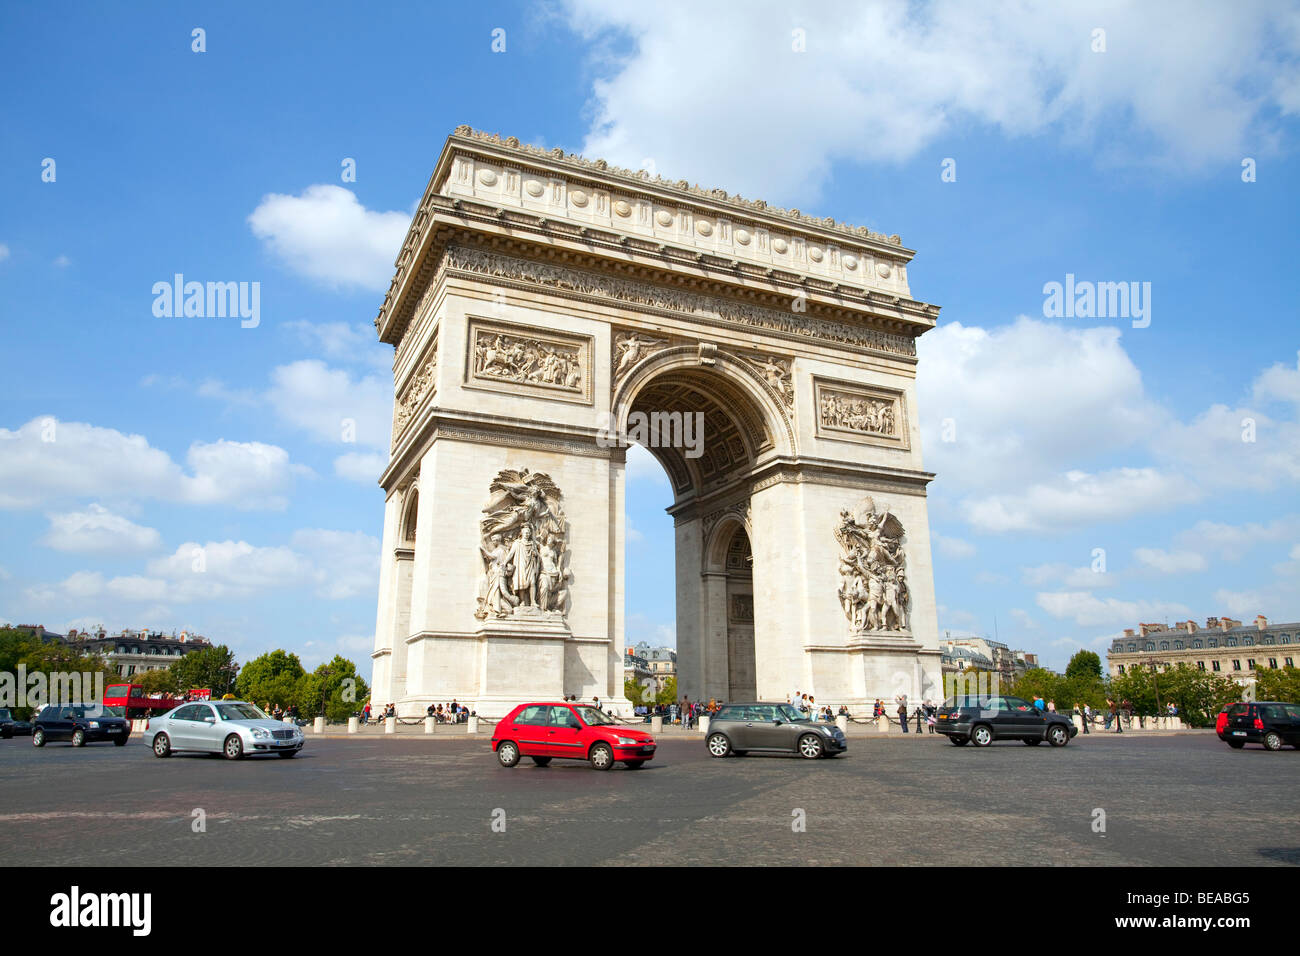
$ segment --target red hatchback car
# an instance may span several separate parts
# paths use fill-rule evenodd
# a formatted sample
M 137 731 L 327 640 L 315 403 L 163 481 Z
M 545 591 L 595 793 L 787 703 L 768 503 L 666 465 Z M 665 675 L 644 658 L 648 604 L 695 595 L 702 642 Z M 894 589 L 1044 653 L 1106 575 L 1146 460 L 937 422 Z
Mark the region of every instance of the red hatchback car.
M 554 757 L 587 760 L 594 769 L 605 771 L 621 760 L 630 769 L 638 769 L 654 756 L 657 744 L 650 734 L 618 723 L 608 715 L 592 706 L 573 703 L 531 703 L 518 706 L 496 725 L 491 743 L 502 767 L 514 767 L 522 756 L 528 756 L 537 766 L 546 766 Z

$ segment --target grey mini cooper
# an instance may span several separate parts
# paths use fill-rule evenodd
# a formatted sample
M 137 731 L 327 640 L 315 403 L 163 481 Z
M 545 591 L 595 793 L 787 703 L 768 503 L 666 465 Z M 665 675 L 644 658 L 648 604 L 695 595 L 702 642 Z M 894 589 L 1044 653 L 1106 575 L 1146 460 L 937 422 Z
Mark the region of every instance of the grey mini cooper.
M 164 758 L 178 751 L 192 751 L 220 753 L 230 760 L 239 759 L 251 754 L 275 754 L 284 758 L 294 757 L 304 746 L 304 738 L 298 726 L 274 720 L 250 702 L 224 701 L 187 703 L 161 716 L 148 721 L 144 735 L 145 743 L 150 746 L 156 756 Z
M 788 704 L 755 702 L 724 705 L 710 722 L 706 743 L 709 752 L 713 757 L 744 756 L 751 751 L 770 751 L 796 753 L 806 758 L 833 757 L 848 750 L 844 734 L 836 725 L 812 720 L 805 717 Z

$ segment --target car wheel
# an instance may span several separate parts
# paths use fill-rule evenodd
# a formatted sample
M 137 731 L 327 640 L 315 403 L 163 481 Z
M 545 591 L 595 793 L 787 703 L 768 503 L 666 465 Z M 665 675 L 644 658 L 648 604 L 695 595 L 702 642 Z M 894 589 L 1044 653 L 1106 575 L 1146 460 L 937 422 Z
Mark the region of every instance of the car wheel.
M 707 747 L 712 756 L 720 758 L 728 756 L 731 751 L 731 746 L 729 740 L 724 734 L 718 733 L 712 735 L 708 738 Z
M 993 741 L 993 733 L 991 729 L 988 725 L 979 725 L 972 730 L 970 740 L 978 747 L 988 747 Z
M 1232 740 L 1225 741 L 1231 748 L 1236 749 L 1242 749 L 1244 746 L 1244 741 Z
M 114 746 L 124 746 L 128 741 L 128 736 L 125 735 L 114 738 Z
M 530 758 L 535 765 L 541 767 L 545 767 L 549 765 L 552 759 L 550 756 L 534 756 Z
M 85 735 L 85 731 L 78 729 L 74 731 L 71 740 L 71 745 L 74 747 L 82 747 L 86 744 Z
M 1038 738 L 1027 738 L 1022 741 L 1028 746 L 1036 746 L 1040 744 L 1042 740 Z
M 1264 747 L 1268 750 L 1273 751 L 1277 751 L 1281 749 L 1283 745 L 1282 737 L 1275 732 L 1268 732 L 1265 736 L 1263 740 Z
M 160 758 L 165 758 L 170 756 L 172 752 L 170 741 L 168 736 L 164 733 L 158 733 L 154 738 L 152 748 L 155 755 Z
M 956 746 L 965 746 L 968 742 L 968 738 L 961 736 L 950 736 L 950 743 Z
M 241 759 L 244 755 L 244 749 L 242 741 L 237 734 L 232 734 L 225 739 L 223 746 L 223 754 L 227 759 L 234 760 Z
M 520 754 L 518 747 L 513 741 L 503 741 L 497 748 L 497 752 L 498 760 L 501 766 L 507 768 L 512 768 L 519 762 Z
M 296 757 L 298 750 L 289 750 L 287 751 L 278 751 L 278 757 L 286 759 Z
M 12 739 L 13 735 L 12 730 L 7 729 L 0 733 L 0 738 L 6 739 Z
M 615 761 L 612 749 L 608 744 L 602 743 L 597 743 L 592 748 L 589 754 L 589 760 L 593 768 L 597 770 L 604 771 L 610 770 Z
M 806 734 L 798 739 L 798 751 L 803 758 L 814 759 L 821 757 L 824 751 L 824 747 L 820 738 L 813 734 Z
M 631 760 L 625 761 L 625 766 L 630 770 L 636 770 L 641 768 L 646 761 L 638 759 L 636 760 Z
M 1064 746 L 1069 742 L 1070 736 L 1068 729 L 1064 726 L 1060 724 L 1055 724 L 1048 729 L 1047 734 L 1047 738 L 1050 744 L 1055 747 L 1060 747 Z
M 43 730 L 39 728 L 33 731 L 32 740 L 34 746 L 39 748 L 45 746 L 45 734 Z

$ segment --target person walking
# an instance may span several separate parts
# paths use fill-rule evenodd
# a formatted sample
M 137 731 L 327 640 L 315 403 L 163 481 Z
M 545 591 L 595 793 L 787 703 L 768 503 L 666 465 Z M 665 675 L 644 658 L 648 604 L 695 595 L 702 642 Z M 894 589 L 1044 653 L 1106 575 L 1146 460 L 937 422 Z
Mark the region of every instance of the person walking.
M 1077 706 L 1077 709 L 1081 716 L 1082 728 L 1082 732 L 1086 734 L 1090 733 L 1089 726 L 1091 722 L 1091 711 L 1089 705 L 1085 703 Z
M 907 706 L 905 697 L 900 697 L 899 700 L 897 712 L 903 734 L 908 732 Z
M 1108 700 L 1108 704 L 1110 708 L 1109 719 L 1114 719 L 1115 728 L 1115 732 L 1119 733 L 1123 732 L 1120 706 L 1114 700 Z

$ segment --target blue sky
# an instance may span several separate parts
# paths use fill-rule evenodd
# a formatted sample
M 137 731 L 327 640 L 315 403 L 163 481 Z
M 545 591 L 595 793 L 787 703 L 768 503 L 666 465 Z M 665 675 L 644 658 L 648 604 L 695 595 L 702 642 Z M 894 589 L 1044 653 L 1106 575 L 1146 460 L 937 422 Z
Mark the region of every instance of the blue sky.
M 1039 653 L 1052 665 L 1138 621 L 1229 616 L 1300 620 L 1300 377 L 1296 279 L 1300 17 L 1295 5 L 1094 4 L 1070 7 L 878 4 L 847 11 L 806 4 L 612 5 L 575 2 L 530 7 L 330 4 L 8 4 L 0 9 L 0 73 L 7 91 L 0 137 L 0 313 L 9 383 L 0 416 L 0 621 L 68 626 L 192 628 L 249 656 L 282 645 L 313 663 L 338 651 L 363 661 L 371 650 L 383 497 L 375 483 L 391 407 L 391 349 L 374 342 L 372 326 L 411 207 L 421 195 L 446 136 L 459 123 L 736 192 L 899 235 L 919 253 L 908 271 L 914 297 L 943 306 L 939 328 L 921 338 L 920 412 L 930 497 L 941 630 L 992 635 Z M 667 482 L 649 456 L 633 455 L 629 491 L 628 640 L 672 641 L 672 539 Z M 152 286 L 179 272 L 191 280 L 260 282 L 260 322 L 154 316 Z M 1127 318 L 1045 318 L 1043 286 L 1066 278 L 1151 283 L 1151 325 L 1135 329 Z M 356 421 L 356 441 L 341 441 L 341 419 Z M 205 30 L 206 52 L 192 51 L 192 29 Z M 343 160 L 355 159 L 355 183 L 340 179 Z M 505 30 L 506 51 L 492 52 L 494 29 Z

